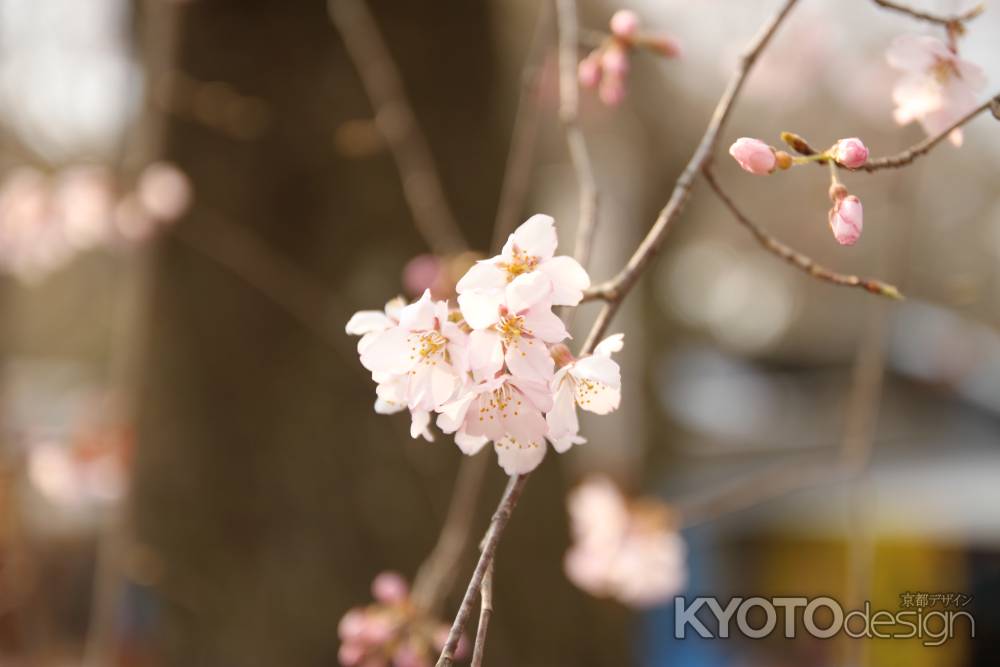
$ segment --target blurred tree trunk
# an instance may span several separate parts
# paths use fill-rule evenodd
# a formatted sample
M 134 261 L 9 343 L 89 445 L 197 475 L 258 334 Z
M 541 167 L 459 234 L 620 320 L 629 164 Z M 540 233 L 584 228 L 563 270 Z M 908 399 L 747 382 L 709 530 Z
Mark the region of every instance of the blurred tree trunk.
M 348 607 L 369 601 L 368 584 L 380 570 L 397 569 L 411 576 L 435 541 L 460 455 L 448 436 L 432 444 L 410 441 L 405 418 L 376 416 L 371 407 L 375 394 L 342 328 L 353 309 L 375 308 L 399 291 L 400 270 L 407 258 L 425 250 L 415 234 L 390 155 L 337 151 L 345 122 L 372 117 L 368 101 L 320 0 L 253 1 L 217 0 L 182 5 L 177 60 L 184 84 L 174 88 L 163 151 L 189 173 L 195 183 L 196 205 L 175 233 L 169 233 L 155 253 L 140 400 L 135 515 L 137 537 L 162 558 L 163 569 L 153 591 L 161 604 L 161 649 L 165 665 L 336 665 L 336 622 Z M 472 244 L 482 248 L 489 238 L 507 140 L 491 96 L 497 88 L 488 3 L 451 0 L 431 3 L 376 2 L 373 6 L 442 169 L 446 187 Z M 530 484 L 499 553 L 495 615 L 489 659 L 494 665 L 620 665 L 624 662 L 621 614 L 588 602 L 563 579 L 561 564 L 566 540 L 564 487 L 558 463 L 551 455 Z M 330 328 L 325 340 L 199 248 L 200 230 L 245 229 L 326 291 L 325 310 L 311 307 L 318 299 L 301 294 L 313 320 Z M 477 542 L 504 482 L 499 467 L 491 469 L 473 542 Z M 224 251 L 245 252 L 247 239 L 240 234 L 223 241 Z M 471 558 L 459 577 L 465 582 Z

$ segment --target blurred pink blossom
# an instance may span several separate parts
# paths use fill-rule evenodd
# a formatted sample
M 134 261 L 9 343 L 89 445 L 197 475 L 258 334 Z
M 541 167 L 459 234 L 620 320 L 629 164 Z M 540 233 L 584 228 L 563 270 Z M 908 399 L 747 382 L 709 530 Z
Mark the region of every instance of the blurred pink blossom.
M 979 66 L 962 59 L 941 39 L 926 35 L 903 35 L 893 41 L 886 54 L 889 65 L 905 73 L 891 92 L 895 104 L 894 117 L 898 124 L 904 125 L 917 120 L 928 135 L 935 135 L 944 131 L 977 105 L 976 93 L 986 85 L 986 76 Z M 961 146 L 963 137 L 961 129 L 955 129 L 949 135 L 949 139 L 955 146 Z
M 346 667 L 429 667 L 434 664 L 437 654 L 443 647 L 448 636 L 449 626 L 416 606 L 409 596 L 409 586 L 400 574 L 384 571 L 376 577 L 371 586 L 377 603 L 348 610 L 338 623 L 338 634 L 341 641 L 338 657 L 340 664 Z M 468 641 L 463 637 L 454 656 L 460 660 L 468 654 Z
M 595 596 L 614 598 L 627 605 L 641 608 L 659 605 L 680 591 L 686 583 L 685 548 L 683 540 L 671 525 L 671 512 L 667 506 L 655 500 L 645 499 L 628 502 L 611 481 L 603 477 L 594 477 L 586 480 L 569 494 L 568 505 L 574 542 L 565 557 L 565 567 L 568 578 L 577 586 Z

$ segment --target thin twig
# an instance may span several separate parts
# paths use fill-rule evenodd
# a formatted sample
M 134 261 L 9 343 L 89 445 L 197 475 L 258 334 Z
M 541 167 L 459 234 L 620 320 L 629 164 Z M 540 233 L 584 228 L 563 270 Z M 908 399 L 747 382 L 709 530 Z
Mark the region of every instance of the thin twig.
M 577 74 L 578 56 L 578 28 L 577 6 L 575 0 L 556 0 L 559 31 L 559 61 L 560 117 L 564 130 L 572 164 L 575 171 L 579 189 L 579 220 L 577 228 L 574 256 L 581 265 L 586 267 L 589 261 L 597 219 L 598 192 L 592 163 L 584 136 L 579 126 L 579 91 Z
M 399 170 L 406 199 L 412 212 L 416 227 L 435 254 L 445 255 L 463 251 L 466 247 L 460 228 L 449 205 L 428 144 L 420 129 L 405 92 L 401 77 L 375 21 L 364 0 L 328 0 L 329 15 L 340 33 L 349 56 L 354 63 L 375 112 L 375 123 L 385 138 Z
M 544 1 L 540 8 L 528 57 L 521 75 L 521 87 L 517 105 L 490 248 L 494 251 L 499 251 L 509 234 L 514 230 L 526 199 L 531 181 L 531 169 L 541 116 L 540 93 L 544 65 L 542 61 L 547 45 L 547 34 L 551 20 L 551 5 Z
M 872 159 L 857 170 L 872 172 L 889 168 L 896 168 L 910 164 L 917 158 L 927 153 L 947 137 L 953 131 L 962 127 L 981 113 L 1000 103 L 1000 92 L 993 97 L 972 110 L 949 127 L 936 135 L 929 137 L 907 149 L 895 155 Z
M 453 664 L 454 654 L 479 594 L 483 579 L 494 558 L 499 541 L 528 480 L 528 474 L 511 477 L 500 500 L 484 539 L 480 556 L 461 603 L 438 661 L 436 667 L 447 667 Z
M 710 169 L 706 167 L 703 171 L 706 180 L 712 189 L 737 221 L 749 231 L 762 247 L 811 276 L 824 281 L 843 286 L 860 288 L 877 295 L 895 299 L 903 299 L 902 295 L 896 287 L 882 281 L 836 272 L 819 264 L 806 255 L 788 246 L 771 235 L 741 212 L 733 201 L 721 188 Z
M 420 567 L 414 580 L 413 599 L 416 605 L 432 614 L 436 612 L 443 599 L 451 589 L 457 574 L 457 566 L 468 546 L 472 523 L 475 517 L 478 497 L 489 462 L 489 455 L 464 457 L 460 464 L 446 517 L 435 547 Z
M 485 646 L 489 623 L 493 610 L 493 563 L 491 562 L 487 568 L 480 589 L 480 615 L 471 662 L 471 667 L 482 667 L 485 654 Z
M 591 289 L 589 293 L 590 298 L 602 298 L 605 302 L 583 346 L 583 353 L 591 351 L 606 330 L 625 297 L 659 250 L 672 223 L 682 211 L 690 194 L 695 180 L 704 166 L 710 162 L 721 130 L 728 117 L 752 67 L 794 5 L 798 0 L 786 0 L 779 10 L 761 29 L 744 53 L 738 67 L 717 104 L 707 128 L 692 157 L 676 182 L 669 200 L 658 216 L 653 226 L 622 270 L 612 279 Z
M 878 5 L 883 8 L 906 14 L 916 19 L 948 27 L 962 24 L 979 16 L 985 9 L 985 5 L 981 3 L 966 11 L 959 14 L 949 15 L 940 15 L 914 9 L 906 5 L 889 0 L 872 0 Z

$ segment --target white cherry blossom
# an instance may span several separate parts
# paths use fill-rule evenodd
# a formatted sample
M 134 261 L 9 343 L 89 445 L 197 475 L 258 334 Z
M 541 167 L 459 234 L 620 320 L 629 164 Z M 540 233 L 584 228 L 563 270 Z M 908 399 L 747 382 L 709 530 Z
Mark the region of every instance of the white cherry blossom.
M 542 301 L 555 305 L 577 306 L 582 298 L 583 292 L 590 284 L 589 276 L 580 264 L 570 256 L 554 256 L 558 242 L 553 217 L 539 214 L 531 217 L 512 233 L 498 256 L 477 262 L 457 284 L 458 301 L 466 322 L 474 329 L 483 329 L 497 323 L 499 307 L 504 304 L 513 311 L 522 311 Z
M 442 406 L 437 421 L 438 427 L 446 433 L 455 433 L 456 443 L 465 454 L 475 454 L 489 441 L 494 442 L 500 464 L 509 475 L 526 473 L 535 468 L 544 456 L 546 444 L 545 439 L 547 428 L 544 415 L 552 406 L 552 397 L 546 382 L 503 374 L 467 387 L 456 400 Z
M 553 395 L 553 407 L 546 418 L 549 429 L 548 437 L 556 451 L 563 453 L 574 445 L 585 443 L 585 439 L 579 436 L 579 425 L 576 407 L 601 415 L 614 411 L 619 407 L 621 395 L 620 368 L 611 357 L 612 353 L 622 350 L 624 334 L 616 334 L 608 337 L 596 346 L 592 355 L 569 361 L 556 372 L 551 383 Z

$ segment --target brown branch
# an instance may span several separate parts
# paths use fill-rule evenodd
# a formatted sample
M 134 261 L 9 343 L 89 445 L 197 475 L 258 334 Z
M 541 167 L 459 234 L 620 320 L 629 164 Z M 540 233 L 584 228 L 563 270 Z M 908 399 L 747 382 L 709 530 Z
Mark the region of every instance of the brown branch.
M 879 280 L 864 278 L 854 275 L 838 273 L 819 264 L 806 255 L 788 246 L 771 235 L 744 215 L 729 196 L 721 188 L 710 169 L 706 167 L 703 171 L 706 180 L 712 189 L 737 221 L 749 231 L 762 247 L 811 276 L 824 281 L 843 286 L 860 288 L 877 295 L 895 299 L 903 299 L 902 295 L 896 287 Z
M 597 219 L 598 195 L 594 170 L 585 139 L 579 125 L 579 91 L 577 74 L 578 58 L 578 37 L 579 31 L 576 0 L 556 0 L 559 31 L 559 62 L 560 118 L 563 125 L 570 156 L 579 187 L 579 221 L 577 226 L 574 256 L 581 265 L 586 267 L 589 261 Z
M 420 129 L 404 88 L 401 77 L 375 21 L 364 0 L 328 0 L 329 15 L 340 33 L 349 56 L 353 62 L 374 109 L 376 125 L 385 138 L 399 170 L 406 199 L 412 212 L 417 229 L 435 254 L 445 255 L 463 251 L 466 247 L 461 231 L 448 203 L 428 144 Z
M 764 25 L 743 54 L 738 67 L 718 102 L 701 141 L 675 185 L 669 200 L 658 216 L 653 226 L 620 273 L 610 280 L 591 289 L 588 294 L 589 298 L 604 298 L 605 302 L 582 348 L 583 353 L 590 352 L 604 333 L 625 297 L 658 252 L 673 222 L 682 211 L 690 195 L 694 181 L 704 166 L 710 162 L 721 131 L 754 64 L 796 2 L 798 0 L 786 0 L 774 16 Z
M 420 567 L 414 580 L 413 599 L 415 604 L 434 615 L 443 599 L 451 589 L 457 574 L 457 566 L 467 548 L 480 490 L 490 460 L 487 454 L 464 458 L 460 464 L 445 521 L 434 549 Z
M 461 603 L 438 661 L 436 667 L 447 667 L 453 664 L 455 650 L 470 616 L 487 570 L 493 561 L 498 544 L 505 528 L 528 480 L 528 474 L 511 477 L 497 507 L 484 539 L 480 556 Z
M 482 667 L 485 654 L 485 645 L 489 622 L 493 611 L 493 563 L 491 562 L 487 568 L 480 589 L 480 615 L 471 663 L 471 667 Z
M 949 127 L 936 135 L 927 138 L 907 149 L 895 155 L 872 159 L 857 170 L 872 172 L 888 168 L 896 168 L 910 164 L 917 158 L 927 153 L 943 140 L 953 131 L 963 126 L 983 112 L 1000 103 L 1000 93 L 972 110 Z
M 947 27 L 958 26 L 979 16 L 985 9 L 985 5 L 981 3 L 962 13 L 950 15 L 940 15 L 914 9 L 906 5 L 889 0 L 872 0 L 880 7 L 908 15 L 913 18 Z

